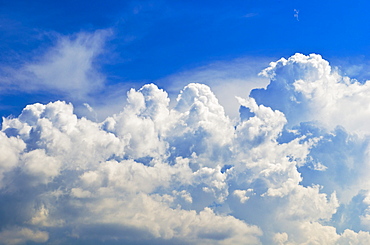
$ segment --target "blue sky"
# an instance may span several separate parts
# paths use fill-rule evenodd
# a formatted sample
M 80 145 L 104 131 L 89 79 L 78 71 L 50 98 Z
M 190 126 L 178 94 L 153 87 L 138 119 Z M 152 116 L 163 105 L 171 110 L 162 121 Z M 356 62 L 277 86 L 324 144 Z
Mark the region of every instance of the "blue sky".
M 141 85 L 161 79 L 174 74 L 210 64 L 219 61 L 228 61 L 245 57 L 272 57 L 261 65 L 266 67 L 271 60 L 283 57 L 288 57 L 297 52 L 305 54 L 318 53 L 336 65 L 343 66 L 368 62 L 369 48 L 367 41 L 369 37 L 368 26 L 369 17 L 366 11 L 369 4 L 365 1 L 347 2 L 333 1 L 236 1 L 231 4 L 224 1 L 96 1 L 92 3 L 86 1 L 2 1 L 0 10 L 2 43 L 0 46 L 2 54 L 0 60 L 2 67 L 19 67 L 23 64 L 37 60 L 63 36 L 71 38 L 81 32 L 93 33 L 98 30 L 109 30 L 110 34 L 105 38 L 102 52 L 93 60 L 94 68 L 104 75 L 105 85 L 131 83 Z M 25 104 L 39 101 L 44 103 L 48 100 L 63 99 L 61 93 L 53 96 L 38 95 L 37 91 L 25 94 L 17 91 L 10 94 L 3 92 L 2 99 L 9 107 L 2 109 L 2 115 L 17 114 Z M 166 82 L 158 86 L 166 87 Z
M 0 1 L 0 113 L 2 120 L 0 135 L 0 244 L 310 244 L 370 244 L 370 113 L 369 2 L 361 1 L 182 1 Z

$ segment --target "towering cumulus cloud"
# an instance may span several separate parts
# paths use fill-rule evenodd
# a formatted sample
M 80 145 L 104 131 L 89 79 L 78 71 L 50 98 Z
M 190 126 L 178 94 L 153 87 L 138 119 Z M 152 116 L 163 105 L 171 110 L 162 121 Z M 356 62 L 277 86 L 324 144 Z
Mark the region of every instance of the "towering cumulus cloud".
M 96 123 L 74 114 L 73 105 L 58 101 L 47 104 L 28 105 L 17 118 L 4 118 L 0 138 L 0 243 L 7 244 L 41 243 L 64 244 L 303 244 L 370 244 L 370 196 L 369 141 L 370 129 L 366 123 L 370 116 L 369 82 L 361 83 L 339 75 L 321 56 L 296 54 L 288 59 L 280 59 L 261 72 L 272 80 L 266 89 L 253 90 L 249 98 L 237 98 L 240 105 L 240 116 L 237 122 L 230 120 L 209 87 L 205 85 L 192 83 L 183 88 L 178 96 L 176 106 L 170 107 L 167 93 L 151 83 L 138 90 L 131 89 L 121 112 Z

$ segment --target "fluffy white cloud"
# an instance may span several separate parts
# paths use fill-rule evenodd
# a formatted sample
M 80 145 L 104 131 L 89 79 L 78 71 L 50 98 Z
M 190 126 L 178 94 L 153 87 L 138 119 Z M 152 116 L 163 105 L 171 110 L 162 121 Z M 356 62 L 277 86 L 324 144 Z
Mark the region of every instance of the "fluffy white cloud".
M 219 61 L 190 70 L 174 74 L 159 80 L 156 83 L 165 87 L 171 96 L 177 96 L 178 91 L 180 90 L 189 83 L 198 83 L 210 86 L 217 97 L 221 105 L 224 107 L 226 114 L 232 118 L 237 118 L 239 114 L 239 106 L 238 102 L 235 98 L 235 96 L 243 97 L 247 96 L 252 89 L 257 88 L 261 88 L 267 86 L 269 82 L 266 77 L 258 76 L 258 73 L 269 64 L 272 58 L 262 57 L 245 57 L 227 61 Z
M 1 151 L 0 158 L 0 188 L 5 187 L 3 186 L 7 184 L 5 183 L 4 182 L 4 174 L 10 171 L 16 167 L 19 164 L 20 152 L 22 152 L 26 146 L 24 142 L 18 138 L 14 137 L 8 137 L 2 132 L 0 132 L 0 153 Z
M 250 98 L 239 98 L 240 116 L 237 121 L 230 120 L 211 89 L 204 84 L 192 83 L 182 88 L 173 108 L 167 93 L 153 84 L 144 85 L 140 90 L 131 89 L 121 112 L 113 115 L 98 123 L 76 115 L 72 104 L 58 101 L 47 104 L 28 105 L 18 117 L 4 118 L 0 138 L 0 240 L 5 244 L 56 242 L 65 243 L 103 243 L 216 244 L 360 244 L 367 243 L 369 239 L 368 138 L 366 128 L 354 129 L 358 122 L 352 122 L 348 119 L 336 120 L 338 104 L 352 105 L 366 99 L 367 84 L 362 85 L 348 80 L 331 71 L 329 64 L 318 55 L 305 56 L 298 54 L 290 58 L 278 60 L 263 72 L 273 80 L 266 89 L 253 91 Z M 363 114 L 354 116 L 353 120 L 363 120 Z M 338 123 L 344 126 L 335 128 Z
M 52 180 L 55 176 L 59 175 L 60 165 L 61 165 L 58 159 L 51 157 L 46 155 L 44 149 L 37 149 L 23 154 L 21 161 L 24 165 L 19 167 L 28 175 L 34 177 L 34 182 L 38 183 L 46 184 Z
M 282 58 L 276 62 L 272 62 L 269 67 L 260 73 L 270 78 L 271 82 L 266 89 L 254 90 L 251 95 L 256 98 L 257 102 L 281 110 L 287 117 L 289 122 L 293 125 L 300 122 L 311 121 L 317 121 L 330 129 L 334 129 L 336 126 L 340 125 L 353 132 L 365 134 L 369 134 L 369 129 L 366 122 L 369 117 L 369 110 L 370 102 L 367 95 L 370 91 L 370 83 L 366 82 L 362 84 L 355 80 L 348 77 L 340 76 L 337 71 L 333 70 L 327 61 L 323 59 L 320 55 L 314 54 L 307 56 L 300 54 L 296 54 L 287 59 Z

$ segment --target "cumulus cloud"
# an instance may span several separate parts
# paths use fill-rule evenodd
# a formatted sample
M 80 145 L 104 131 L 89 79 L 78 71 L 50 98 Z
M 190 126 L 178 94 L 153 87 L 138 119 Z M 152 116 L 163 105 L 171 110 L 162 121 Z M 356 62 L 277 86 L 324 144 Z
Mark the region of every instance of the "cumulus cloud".
M 283 112 L 286 116 L 289 122 L 294 125 L 300 122 L 317 121 L 331 130 L 339 125 L 355 133 L 370 133 L 366 121 L 369 116 L 369 102 L 367 95 L 369 92 L 370 82 L 360 83 L 354 79 L 347 77 L 340 76 L 337 71 L 333 70 L 327 61 L 323 59 L 320 55 L 314 54 L 307 56 L 301 54 L 297 54 L 287 59 L 283 58 L 276 62 L 272 62 L 269 67 L 262 71 L 261 74 L 270 78 L 271 82 L 266 89 L 254 90 L 251 94 L 258 103 L 275 108 Z
M 271 63 L 263 72 L 272 81 L 265 89 L 253 90 L 250 96 L 236 98 L 240 114 L 237 120 L 231 120 L 209 86 L 193 82 L 183 87 L 172 106 L 168 93 L 151 83 L 128 91 L 126 104 L 122 106 L 122 111 L 108 117 L 100 123 L 76 116 L 73 105 L 62 101 L 26 106 L 18 117 L 4 118 L 0 135 L 0 243 L 7 244 L 41 243 L 88 244 L 112 243 L 161 244 L 362 244 L 370 242 L 369 223 L 369 144 L 368 129 L 360 124 L 366 115 L 353 113 L 351 120 L 338 115 L 352 107 L 366 106 L 367 83 L 361 84 L 339 75 L 318 55 L 297 55 Z M 366 108 L 360 107 L 361 113 L 367 113 Z
M 210 64 L 174 74 L 156 81 L 157 84 L 165 86 L 171 98 L 176 98 L 178 91 L 180 90 L 189 83 L 199 83 L 207 85 L 211 87 L 213 92 L 217 97 L 220 103 L 224 108 L 226 114 L 232 118 L 236 117 L 237 118 L 239 114 L 239 106 L 238 102 L 235 98 L 235 96 L 246 97 L 253 88 L 262 88 L 268 85 L 268 79 L 262 76 L 258 76 L 258 73 L 269 64 L 272 58 L 264 57 L 245 57 L 227 61 L 219 61 L 211 63 Z

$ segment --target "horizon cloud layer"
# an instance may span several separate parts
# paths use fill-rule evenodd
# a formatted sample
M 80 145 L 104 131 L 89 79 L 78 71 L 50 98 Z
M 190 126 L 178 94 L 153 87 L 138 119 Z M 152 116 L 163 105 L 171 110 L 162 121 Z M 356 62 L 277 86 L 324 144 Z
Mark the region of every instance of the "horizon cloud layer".
M 18 117 L 3 118 L 0 143 L 0 243 L 7 244 L 41 243 L 70 244 L 119 244 L 123 243 L 142 244 L 215 244 L 362 244 L 370 243 L 370 194 L 369 143 L 370 129 L 366 123 L 370 115 L 370 82 L 362 83 L 339 74 L 319 54 L 308 55 L 297 54 L 274 62 L 260 73 L 269 78 L 271 83 L 265 88 L 253 90 L 248 98 L 237 98 L 240 107 L 238 120 L 230 120 L 209 86 L 192 82 L 181 90 L 173 107 L 166 91 L 153 84 L 144 85 L 140 90 L 131 89 L 127 94 L 127 102 L 121 112 L 108 117 L 100 123 L 76 115 L 72 104 L 61 101 L 26 106 Z

